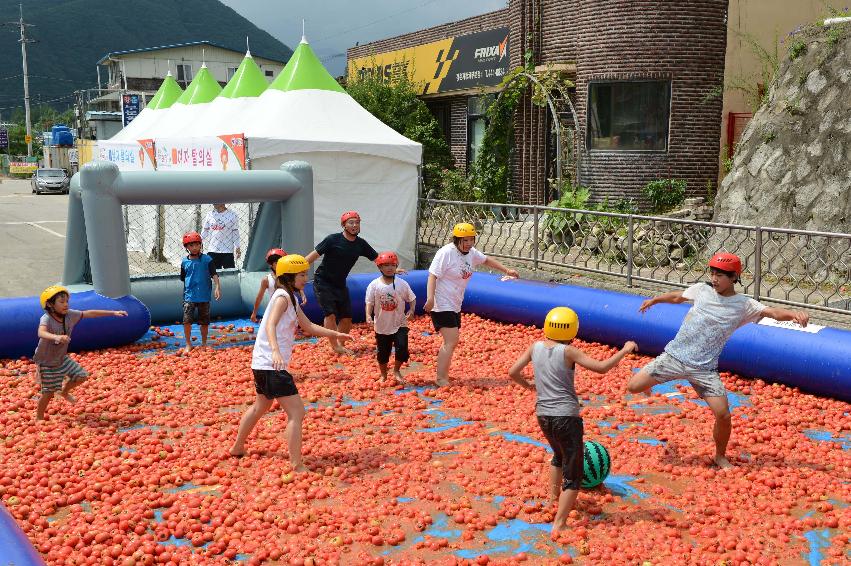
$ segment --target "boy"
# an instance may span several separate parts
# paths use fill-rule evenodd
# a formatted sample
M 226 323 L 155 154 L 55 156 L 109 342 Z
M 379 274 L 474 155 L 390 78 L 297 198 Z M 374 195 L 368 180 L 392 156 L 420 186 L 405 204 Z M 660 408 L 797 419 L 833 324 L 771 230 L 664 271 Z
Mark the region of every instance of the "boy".
M 36 416 L 36 420 L 44 420 L 46 408 L 56 392 L 71 404 L 77 400 L 69 393 L 85 380 L 88 374 L 79 364 L 67 355 L 72 330 L 81 319 L 109 316 L 127 316 L 127 311 L 88 310 L 82 311 L 69 309 L 69 292 L 65 287 L 54 285 L 44 290 L 40 297 L 40 304 L 46 312 L 40 319 L 38 330 L 39 341 L 32 360 L 36 363 L 36 381 L 40 388 L 41 395 L 38 402 Z M 67 376 L 68 380 L 63 387 L 63 380 Z
M 366 291 L 365 310 L 367 324 L 374 325 L 376 335 L 377 357 L 382 383 L 386 382 L 388 375 L 388 365 L 391 348 L 395 348 L 394 375 L 397 383 L 403 383 L 400 367 L 409 359 L 407 321 L 414 313 L 416 297 L 408 283 L 396 277 L 399 260 L 395 252 L 383 252 L 374 260 L 382 275 L 369 283 Z M 375 304 L 380 307 L 374 315 Z
M 592 358 L 579 349 L 570 345 L 578 330 L 578 317 L 572 309 L 565 307 L 556 307 L 547 314 L 543 328 L 545 340 L 537 341 L 520 356 L 509 371 L 510 378 L 525 388 L 537 390 L 536 413 L 539 426 L 553 450 L 550 471 L 550 485 L 551 497 L 559 503 L 550 535 L 554 537 L 565 527 L 568 514 L 574 507 L 583 477 L 584 432 L 579 403 L 574 384 L 575 365 L 579 365 L 597 373 L 605 373 L 614 367 L 629 353 L 637 349 L 635 342 L 627 341 L 622 349 L 606 360 L 599 360 Z M 534 387 L 521 374 L 523 368 L 531 362 L 534 367 Z
M 810 319 L 806 312 L 767 307 L 753 299 L 736 293 L 733 285 L 740 280 L 742 265 L 739 257 L 729 253 L 717 253 L 710 260 L 711 283 L 698 283 L 683 291 L 672 291 L 644 301 L 639 309 L 641 313 L 657 303 L 680 303 L 691 301 L 695 304 L 686 316 L 676 336 L 658 357 L 629 379 L 627 388 L 630 393 L 646 392 L 657 384 L 680 378 L 687 379 L 697 393 L 709 406 L 715 417 L 713 436 L 715 444 L 714 462 L 720 469 L 733 466 L 726 457 L 726 448 L 730 437 L 732 425 L 726 392 L 717 370 L 718 360 L 724 345 L 737 328 L 751 322 L 757 322 L 764 317 L 780 320 L 791 320 L 805 327 Z
M 239 260 L 241 253 L 240 247 L 239 220 L 235 213 L 227 208 L 224 203 L 216 203 L 204 219 L 201 234 L 202 240 L 207 241 L 207 253 L 212 259 L 216 269 L 236 268 L 235 259 Z
M 211 289 L 217 302 L 221 297 L 219 277 L 211 257 L 201 252 L 202 246 L 202 237 L 196 232 L 188 232 L 183 237 L 182 242 L 188 253 L 187 257 L 183 259 L 181 265 L 180 280 L 184 282 L 183 322 L 186 345 L 184 350 L 187 354 L 192 350 L 191 339 L 191 329 L 193 322 L 197 322 L 200 328 L 202 347 L 206 347 L 210 318 L 210 311 Z M 197 309 L 197 318 L 195 314 Z

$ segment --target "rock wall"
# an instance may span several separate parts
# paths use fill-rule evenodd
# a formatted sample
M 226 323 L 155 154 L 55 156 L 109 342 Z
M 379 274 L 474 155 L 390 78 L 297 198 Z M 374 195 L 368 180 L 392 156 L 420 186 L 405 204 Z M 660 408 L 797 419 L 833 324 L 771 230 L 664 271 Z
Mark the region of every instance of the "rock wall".
M 851 233 L 851 20 L 827 27 L 813 26 L 785 40 L 789 51 L 769 92 L 769 99 L 751 120 L 737 147 L 732 169 L 722 182 L 715 203 L 715 221 L 741 224 Z

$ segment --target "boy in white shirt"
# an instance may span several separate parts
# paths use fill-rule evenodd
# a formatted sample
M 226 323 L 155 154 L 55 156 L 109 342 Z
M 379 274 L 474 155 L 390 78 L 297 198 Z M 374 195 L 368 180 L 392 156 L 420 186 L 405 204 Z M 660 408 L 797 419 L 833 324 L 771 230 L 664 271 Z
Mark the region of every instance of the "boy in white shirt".
M 742 268 L 740 257 L 729 253 L 717 253 L 710 260 L 711 283 L 698 283 L 683 291 L 674 291 L 645 300 L 640 307 L 641 313 L 657 303 L 680 303 L 691 301 L 695 304 L 686 316 L 675 338 L 665 346 L 665 351 L 628 380 L 627 388 L 630 393 L 646 392 L 656 384 L 682 378 L 688 380 L 700 397 L 708 404 L 715 417 L 713 436 L 715 447 L 714 463 L 721 469 L 733 466 L 726 457 L 726 449 L 732 430 L 732 423 L 726 391 L 717 370 L 718 362 L 723 347 L 736 329 L 750 322 L 757 322 L 764 317 L 780 320 L 791 320 L 805 327 L 809 319 L 807 312 L 768 307 L 751 298 L 736 293 L 734 286 L 740 279 Z
M 416 296 L 407 282 L 396 277 L 399 261 L 395 252 L 384 252 L 379 254 L 375 261 L 381 272 L 381 276 L 372 281 L 367 287 L 365 301 L 366 324 L 374 325 L 376 335 L 377 355 L 382 383 L 386 382 L 388 375 L 388 366 L 391 348 L 395 348 L 394 375 L 397 383 L 403 383 L 400 367 L 409 359 L 407 321 L 414 313 Z
M 203 222 L 201 236 L 204 241 L 207 254 L 213 259 L 213 263 L 217 269 L 235 268 L 235 261 L 241 257 L 239 226 L 239 220 L 236 214 L 230 210 L 222 203 L 213 204 L 214 209 L 207 214 Z

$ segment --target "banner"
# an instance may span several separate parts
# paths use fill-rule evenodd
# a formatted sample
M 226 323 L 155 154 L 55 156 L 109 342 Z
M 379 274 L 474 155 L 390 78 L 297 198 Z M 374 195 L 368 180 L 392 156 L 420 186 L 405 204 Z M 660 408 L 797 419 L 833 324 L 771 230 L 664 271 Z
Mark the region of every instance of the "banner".
M 498 85 L 509 70 L 509 28 L 503 27 L 450 38 L 399 50 L 353 59 L 348 63 L 348 78 L 353 81 L 365 75 L 377 75 L 385 80 L 391 81 L 406 74 L 419 86 L 419 94 L 427 94 L 479 87 Z
M 141 108 L 141 95 L 137 94 L 123 94 L 121 98 L 122 104 L 123 125 L 126 127 L 129 123 L 133 121 L 139 113 Z
M 156 170 L 154 144 L 151 138 L 134 142 L 118 142 L 102 141 L 98 143 L 98 153 L 99 159 L 115 163 L 121 171 L 146 171 Z
M 238 170 L 245 169 L 246 156 L 244 134 L 240 133 L 207 138 L 159 139 L 154 140 L 157 170 L 200 170 L 217 171 Z
M 38 163 L 28 162 L 9 162 L 9 174 L 25 174 L 32 173 L 38 169 Z
M 0 148 L 8 148 L 9 146 L 8 130 L 4 128 L 0 128 Z

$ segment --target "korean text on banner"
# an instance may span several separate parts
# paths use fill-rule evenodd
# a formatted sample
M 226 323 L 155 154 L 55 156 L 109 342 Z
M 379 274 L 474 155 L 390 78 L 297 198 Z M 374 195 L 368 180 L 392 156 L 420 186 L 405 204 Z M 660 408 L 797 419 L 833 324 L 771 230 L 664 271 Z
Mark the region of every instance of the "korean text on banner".
M 130 142 L 125 143 L 104 141 L 98 143 L 98 154 L 100 159 L 114 163 L 118 166 L 119 170 L 126 171 L 139 171 L 146 170 L 150 171 L 156 168 L 154 157 L 154 144 L 153 140 L 148 139 L 146 140 L 138 140 L 134 143 Z
M 198 170 L 221 171 L 245 169 L 245 143 L 244 134 L 232 134 L 215 137 L 155 139 L 155 145 L 157 166 L 158 170 Z

